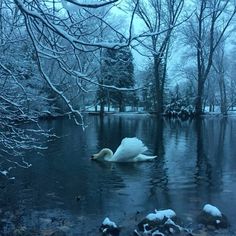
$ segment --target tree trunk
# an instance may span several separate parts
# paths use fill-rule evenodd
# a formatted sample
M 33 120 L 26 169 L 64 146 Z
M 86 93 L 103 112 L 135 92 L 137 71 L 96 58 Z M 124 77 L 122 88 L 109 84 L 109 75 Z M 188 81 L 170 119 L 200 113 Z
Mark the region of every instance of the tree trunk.
M 214 104 L 214 101 L 211 101 L 209 108 L 209 112 L 214 112 L 214 106 L 215 108 Z
M 104 88 L 101 88 L 101 93 L 99 98 L 100 104 L 100 115 L 103 116 L 104 114 L 105 106 L 105 102 L 104 97 L 105 99 L 105 93 Z
M 107 100 L 108 112 L 110 112 L 110 94 L 108 90 L 107 92 Z
M 227 101 L 226 90 L 225 83 L 223 75 L 220 75 L 219 83 L 220 93 L 220 97 L 221 105 L 220 103 L 221 114 L 226 115 L 227 115 Z
M 104 114 L 104 109 L 105 105 L 103 100 L 100 100 L 100 115 L 103 116 Z
M 122 100 L 120 100 L 119 105 L 119 112 L 124 112 L 125 110 L 124 104 L 123 104 Z
M 162 75 L 160 65 L 160 60 L 157 55 L 156 57 L 155 55 L 154 60 L 154 76 L 155 80 L 156 94 L 156 109 L 157 115 L 161 115 L 163 112 L 163 101 L 162 80 Z
M 196 116 L 198 116 L 202 115 L 203 112 L 202 107 L 203 94 L 204 90 L 204 83 L 202 79 L 198 78 L 198 87 L 197 96 L 195 104 L 195 110 Z

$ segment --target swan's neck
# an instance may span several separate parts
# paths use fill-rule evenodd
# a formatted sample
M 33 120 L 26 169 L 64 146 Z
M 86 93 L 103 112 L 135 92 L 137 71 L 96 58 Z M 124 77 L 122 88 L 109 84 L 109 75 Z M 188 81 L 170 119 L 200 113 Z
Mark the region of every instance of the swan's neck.
M 109 148 L 105 148 L 103 149 L 97 154 L 96 155 L 96 159 L 100 159 L 109 160 L 113 155 L 112 149 L 111 151 Z

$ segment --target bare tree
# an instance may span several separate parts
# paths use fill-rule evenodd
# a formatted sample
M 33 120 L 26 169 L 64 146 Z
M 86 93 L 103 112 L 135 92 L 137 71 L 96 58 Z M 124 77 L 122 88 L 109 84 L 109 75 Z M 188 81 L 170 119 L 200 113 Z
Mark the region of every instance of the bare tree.
M 227 114 L 228 108 L 227 90 L 226 81 L 228 67 L 227 66 L 227 59 L 225 55 L 225 42 L 223 42 L 219 44 L 216 50 L 216 52 L 213 58 L 213 67 L 215 71 L 216 77 L 218 82 L 220 94 L 220 109 L 222 114 L 225 115 Z
M 44 148 L 43 142 L 41 142 L 41 138 L 49 136 L 49 133 L 41 128 L 38 123 L 38 114 L 35 108 L 34 110 L 32 104 L 37 98 L 37 92 L 30 87 L 30 77 L 34 76 L 36 86 L 37 82 L 37 72 L 32 73 L 34 66 L 31 51 L 31 44 L 24 30 L 23 20 L 17 7 L 11 2 L 2 0 L 0 3 L 0 76 L 0 84 L 0 174 L 7 175 L 9 171 L 17 166 L 24 168 L 28 168 L 30 165 L 24 158 L 24 152 L 35 148 L 39 149 Z
M 43 148 L 39 137 L 43 134 L 48 137 L 48 133 L 41 129 L 38 122 L 38 117 L 43 112 L 35 108 L 40 104 L 45 107 L 42 103 L 59 98 L 66 106 L 67 113 L 71 115 L 77 123 L 85 127 L 81 110 L 77 97 L 91 92 L 92 86 L 101 86 L 105 88 L 122 90 L 126 91 L 126 88 L 117 88 L 112 85 L 106 85 L 100 84 L 96 77 L 98 67 L 95 58 L 101 48 L 119 48 L 128 46 L 131 41 L 131 33 L 126 37 L 117 30 L 115 26 L 105 20 L 104 16 L 118 0 L 104 1 L 99 1 L 92 3 L 88 3 L 76 1 L 64 1 L 68 9 L 58 3 L 46 1 L 0 0 L 0 7 L 0 75 L 1 79 L 0 84 L 0 114 L 0 144 L 1 148 L 0 157 L 0 173 L 5 174 L 11 166 L 4 166 L 6 162 L 26 168 L 30 166 L 22 157 L 23 151 L 32 148 Z M 99 27 L 101 23 L 108 29 L 112 36 L 118 38 L 112 43 L 99 37 Z M 53 97 L 49 99 L 45 94 L 46 87 L 52 91 Z M 97 10 L 106 7 L 104 14 L 97 14 Z M 69 8 L 69 3 L 73 8 L 72 12 Z M 134 19 L 132 14 L 130 26 Z M 14 159 L 4 157 L 10 155 Z M 16 156 L 22 156 L 19 161 Z
M 172 0 L 158 1 L 149 0 L 147 1 L 139 1 L 138 6 L 136 12 L 137 16 L 140 18 L 144 25 L 144 32 L 140 34 L 137 38 L 138 43 L 144 47 L 148 51 L 151 56 L 153 60 L 153 67 L 154 81 L 156 100 L 155 98 L 156 110 L 157 114 L 161 114 L 163 112 L 164 100 L 164 89 L 166 81 L 167 60 L 169 53 L 169 49 L 174 29 L 180 22 L 178 22 L 184 5 L 184 0 Z
M 236 55 L 235 45 L 234 43 L 234 47 L 232 51 L 231 50 L 230 58 L 232 58 L 232 61 L 230 69 L 229 82 L 229 88 L 228 92 L 229 102 L 229 107 L 232 111 L 236 105 L 236 79 L 235 75 L 236 71 L 235 55 Z
M 201 115 L 203 111 L 203 102 L 204 86 L 210 72 L 213 62 L 213 58 L 217 48 L 223 37 L 227 31 L 234 16 L 236 12 L 236 8 L 233 4 L 231 0 L 222 1 L 218 0 L 202 0 L 195 2 L 196 10 L 195 14 L 189 22 L 185 32 L 185 35 L 188 41 L 187 42 L 191 47 L 195 48 L 195 54 L 197 70 L 197 94 L 195 103 L 195 107 L 196 115 Z
M 83 117 L 80 110 L 76 109 L 72 102 L 62 88 L 57 86 L 57 83 L 50 78 L 48 73 L 47 66 L 44 62 L 48 60 L 55 60 L 59 70 L 70 79 L 71 83 L 76 85 L 77 89 L 86 93 L 90 92 L 85 85 L 90 84 L 107 88 L 126 90 L 126 88 L 117 88 L 112 85 L 105 85 L 101 84 L 95 79 L 96 71 L 92 59 L 86 55 L 97 53 L 101 48 L 113 48 L 117 49 L 121 47 L 125 47 L 129 45 L 131 40 L 131 34 L 126 38 L 123 34 L 119 32 L 108 22 L 103 19 L 101 12 L 97 13 L 96 9 L 101 7 L 108 6 L 117 1 L 100 1 L 88 4 L 75 1 L 67 1 L 76 9 L 72 12 L 62 6 L 57 9 L 56 13 L 51 11 L 49 4 L 45 2 L 31 2 L 27 3 L 20 0 L 14 0 L 24 17 L 25 25 L 35 48 L 38 67 L 42 77 L 53 91 L 63 100 L 67 107 L 68 111 L 75 120 L 77 124 L 84 126 Z M 101 21 L 109 29 L 118 40 L 113 40 L 114 43 L 104 40 L 100 41 L 100 29 Z M 134 19 L 132 16 L 130 25 Z M 87 70 L 84 70 L 85 63 L 86 65 Z M 120 44 L 121 39 L 125 39 Z M 86 57 L 86 63 L 83 61 Z

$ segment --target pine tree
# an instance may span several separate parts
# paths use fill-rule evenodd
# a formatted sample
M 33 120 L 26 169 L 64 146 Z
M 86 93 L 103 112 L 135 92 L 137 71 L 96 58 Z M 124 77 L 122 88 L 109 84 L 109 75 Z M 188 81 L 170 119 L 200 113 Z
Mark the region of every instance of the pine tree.
M 133 88 L 135 84 L 134 77 L 134 72 L 133 59 L 131 51 L 129 47 L 118 49 L 108 49 L 104 50 L 103 54 L 103 58 L 101 67 L 101 76 L 103 77 L 103 81 L 105 85 L 112 85 L 118 88 Z M 109 111 L 110 105 L 112 105 L 119 108 L 119 111 L 125 111 L 125 105 L 132 105 L 137 101 L 135 92 L 126 91 L 128 92 L 117 90 L 108 90 L 104 91 L 101 87 L 98 92 L 98 96 L 99 100 L 103 100 L 107 105 Z

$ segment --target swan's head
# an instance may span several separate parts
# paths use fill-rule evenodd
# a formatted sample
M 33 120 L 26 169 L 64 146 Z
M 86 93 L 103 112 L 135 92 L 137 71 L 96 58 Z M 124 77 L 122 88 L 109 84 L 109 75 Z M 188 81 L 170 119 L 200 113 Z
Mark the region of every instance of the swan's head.
M 106 148 L 102 149 L 99 153 L 95 154 L 94 153 L 91 157 L 91 160 L 103 160 L 111 158 L 113 156 L 113 152 L 108 148 Z

